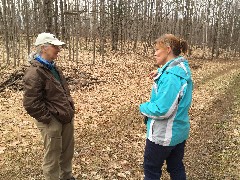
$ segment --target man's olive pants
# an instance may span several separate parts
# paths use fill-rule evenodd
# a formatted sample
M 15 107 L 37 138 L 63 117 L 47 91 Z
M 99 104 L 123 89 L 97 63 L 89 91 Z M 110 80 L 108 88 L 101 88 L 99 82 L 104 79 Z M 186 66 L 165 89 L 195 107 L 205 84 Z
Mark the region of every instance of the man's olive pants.
M 49 122 L 51 123 L 47 124 L 44 124 L 40 122 L 35 121 L 36 124 L 41 133 L 44 142 L 45 156 L 44 154 L 43 165 L 43 173 L 45 177 L 46 180 L 59 180 L 59 178 L 64 180 L 68 179 L 72 177 L 72 160 L 74 152 L 74 130 L 73 121 L 70 123 L 66 124 L 62 124 L 54 118 Z

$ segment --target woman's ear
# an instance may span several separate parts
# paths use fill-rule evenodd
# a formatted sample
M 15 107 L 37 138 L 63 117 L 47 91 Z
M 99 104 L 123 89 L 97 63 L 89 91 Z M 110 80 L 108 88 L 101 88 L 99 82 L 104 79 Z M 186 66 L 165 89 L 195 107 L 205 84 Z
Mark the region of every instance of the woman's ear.
M 167 53 L 170 54 L 172 50 L 173 49 L 169 46 L 167 46 Z

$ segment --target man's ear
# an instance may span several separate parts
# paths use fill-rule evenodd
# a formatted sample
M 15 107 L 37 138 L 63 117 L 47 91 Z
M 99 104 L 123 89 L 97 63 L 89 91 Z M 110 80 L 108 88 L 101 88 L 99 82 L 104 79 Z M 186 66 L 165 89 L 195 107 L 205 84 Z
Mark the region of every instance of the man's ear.
M 41 51 L 44 52 L 45 52 L 46 48 L 46 46 L 41 46 Z

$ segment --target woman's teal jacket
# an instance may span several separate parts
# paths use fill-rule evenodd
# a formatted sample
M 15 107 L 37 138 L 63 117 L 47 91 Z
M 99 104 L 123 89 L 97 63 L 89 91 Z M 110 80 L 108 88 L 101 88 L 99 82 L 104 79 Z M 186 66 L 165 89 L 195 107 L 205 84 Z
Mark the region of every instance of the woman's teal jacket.
M 189 134 L 190 127 L 189 118 L 188 112 L 191 104 L 192 98 L 192 91 L 193 87 L 190 68 L 187 60 L 180 56 L 166 63 L 163 67 L 158 69 L 158 75 L 154 79 L 150 101 L 140 105 L 140 111 L 143 115 L 147 117 L 147 138 L 151 141 L 164 146 L 174 146 L 182 142 L 188 138 Z

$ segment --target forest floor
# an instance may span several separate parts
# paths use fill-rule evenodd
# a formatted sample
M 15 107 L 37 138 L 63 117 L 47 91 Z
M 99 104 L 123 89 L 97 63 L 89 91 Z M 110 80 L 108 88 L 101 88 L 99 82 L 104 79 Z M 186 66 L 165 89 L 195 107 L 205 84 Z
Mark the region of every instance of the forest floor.
M 75 151 L 73 165 L 74 174 L 77 179 L 84 180 L 104 179 L 111 180 L 125 179 L 130 180 L 139 180 L 143 179 L 142 165 L 145 142 L 145 126 L 138 108 L 139 104 L 148 100 L 152 82 L 146 75 L 153 69 L 153 60 L 147 57 L 127 55 L 123 57 L 117 56 L 109 63 L 83 66 L 78 67 L 74 65 L 69 66 L 62 64 L 63 69 L 69 81 L 71 92 L 76 104 L 75 125 Z M 223 180 L 235 180 L 239 179 L 240 166 L 239 162 L 240 154 L 240 135 L 240 59 L 209 60 L 189 59 L 194 82 L 193 103 L 190 111 L 191 121 L 191 133 L 186 145 L 185 162 L 187 175 L 189 180 Z M 16 70 L 0 70 L 0 78 L 0 110 L 0 179 L 11 180 L 38 180 L 43 179 L 41 167 L 43 152 L 43 145 L 40 134 L 32 120 L 26 113 L 22 106 L 22 91 L 21 80 L 23 67 Z M 164 167 L 162 180 L 170 179 Z M 12 79 L 6 82 L 8 78 Z

